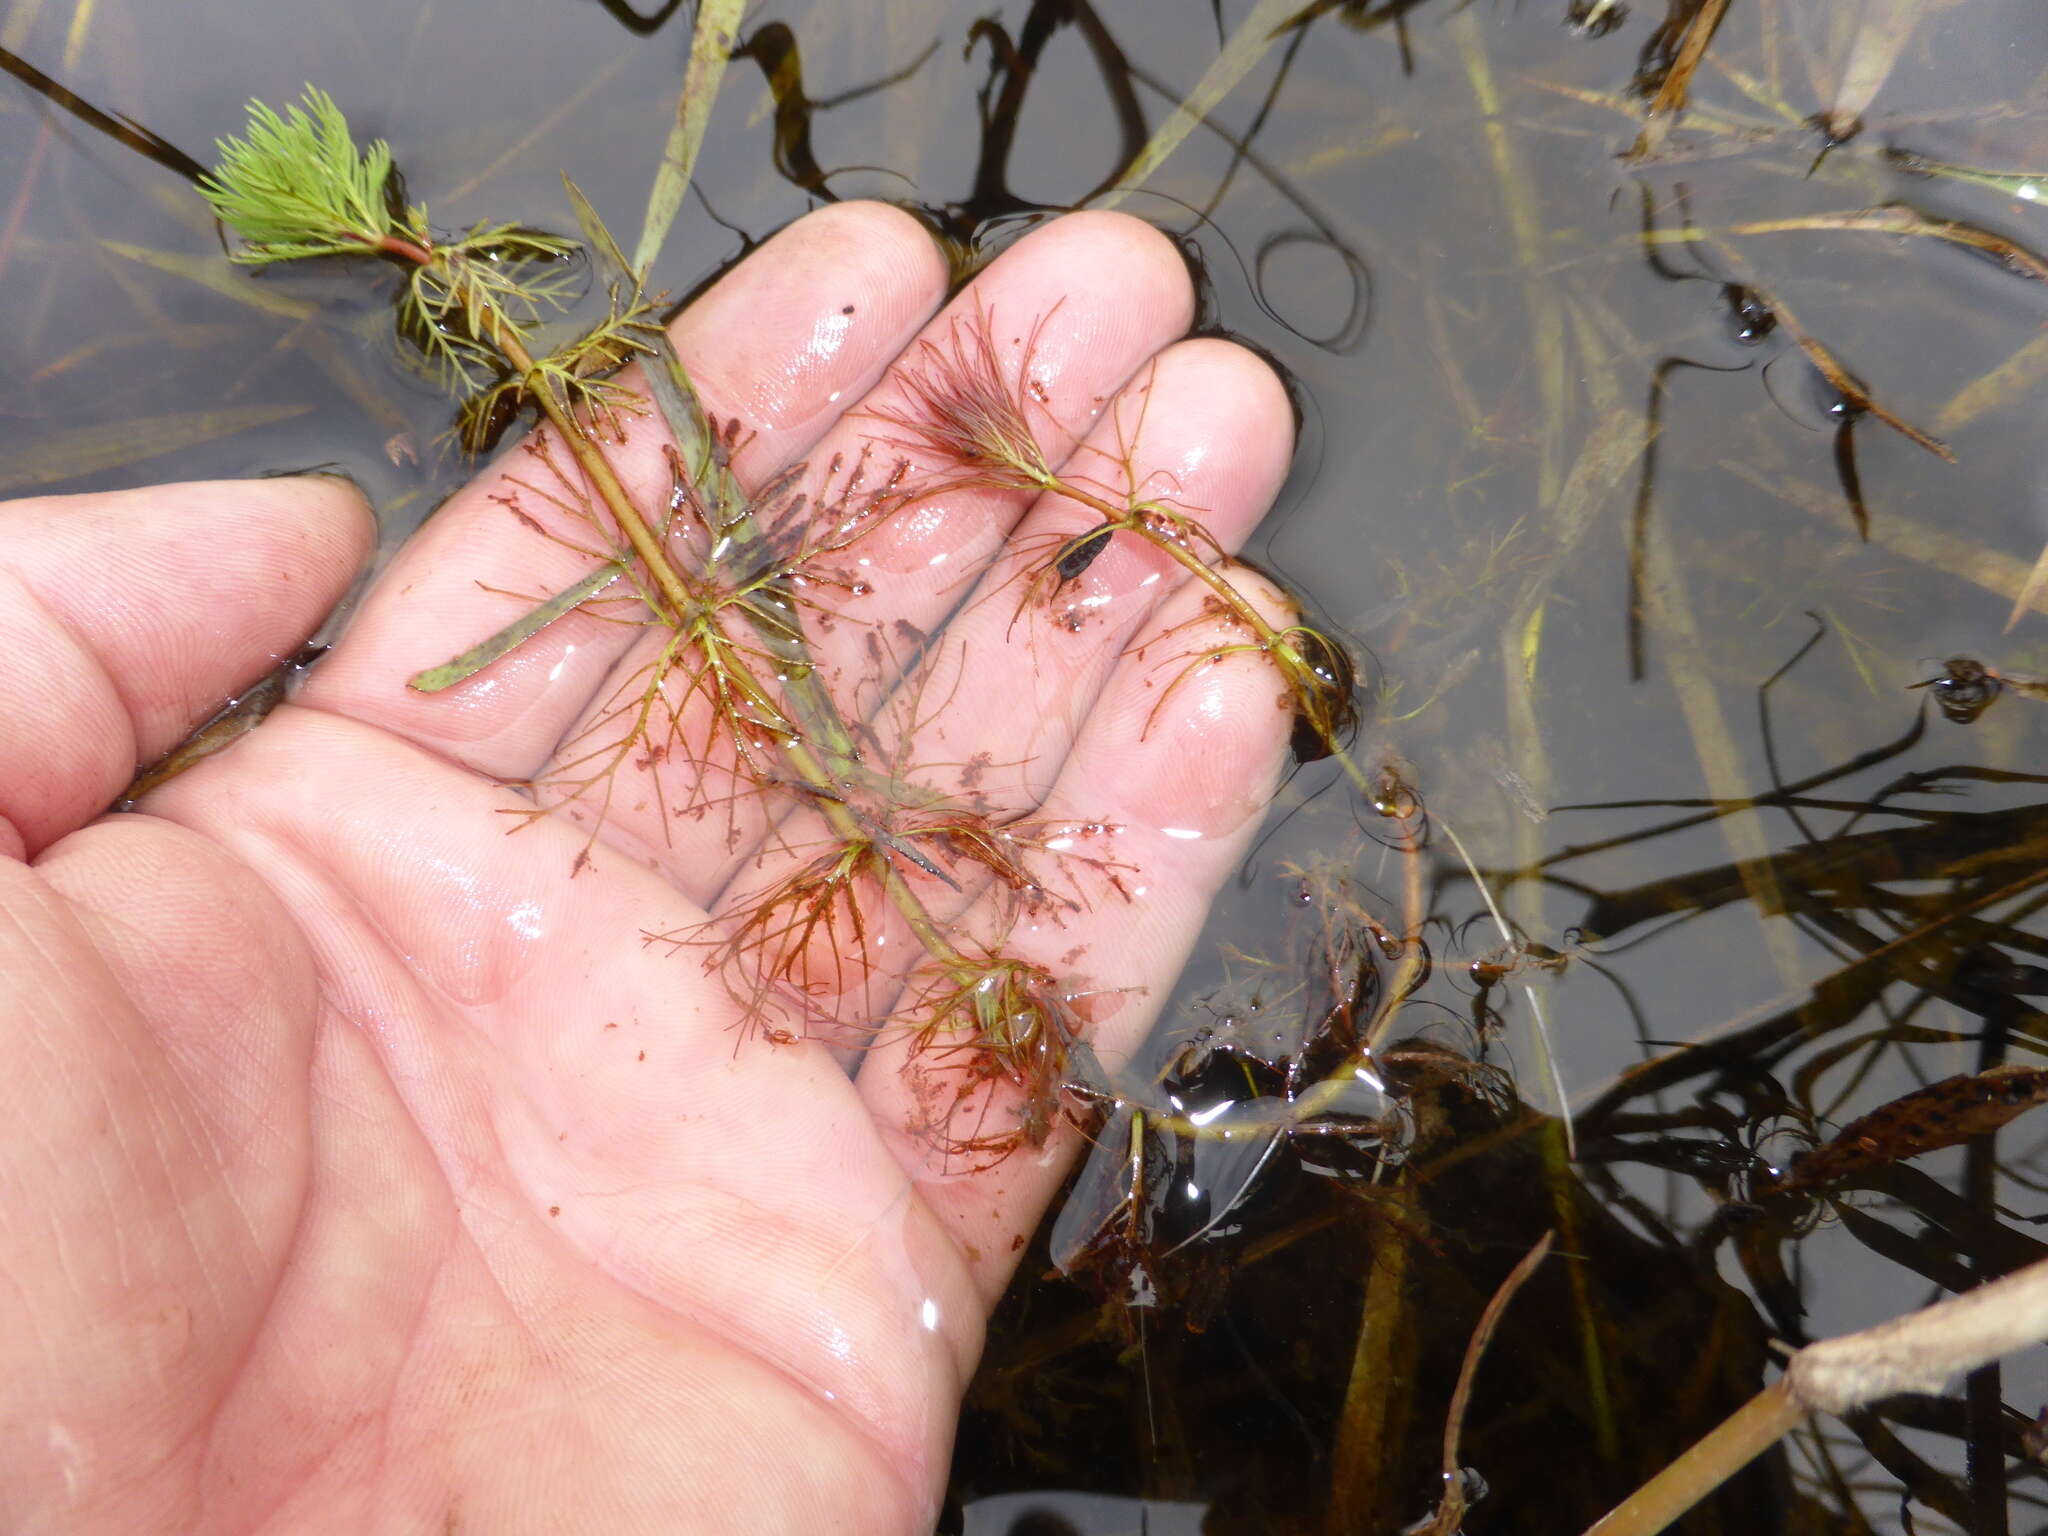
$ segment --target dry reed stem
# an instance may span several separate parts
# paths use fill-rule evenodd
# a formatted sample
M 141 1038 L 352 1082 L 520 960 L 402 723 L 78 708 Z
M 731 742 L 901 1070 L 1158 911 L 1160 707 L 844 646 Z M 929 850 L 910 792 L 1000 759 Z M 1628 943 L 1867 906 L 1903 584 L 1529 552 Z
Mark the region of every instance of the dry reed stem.
M 1667 664 L 1682 713 L 1693 740 L 1708 795 L 1721 801 L 1747 798 L 1741 758 L 1715 686 L 1702 664 L 1706 649 L 1686 585 L 1683 566 L 1661 524 L 1654 519 L 1643 529 L 1643 595 L 1647 619 L 1663 634 Z M 1720 826 L 1752 904 L 1775 970 L 1787 987 L 1800 987 L 1807 978 L 1791 928 L 1775 919 L 1787 911 L 1770 857 L 1770 847 L 1756 819 L 1745 814 L 1720 818 Z
M 2031 573 L 2029 562 L 1979 545 L 1953 531 L 1892 512 L 1873 521 L 1870 542 L 1943 573 L 1973 583 L 2015 605 L 2026 591 Z M 1776 456 L 1756 461 L 1724 459 L 1721 466 L 1732 474 L 1822 522 L 1855 533 L 1854 519 L 1837 492 L 1797 478 Z M 2048 612 L 2048 593 L 2036 591 L 2031 603 L 2035 612 Z
M 1690 82 L 1726 10 L 1727 0 L 1702 0 L 1692 18 L 1684 40 L 1647 111 L 1649 121 L 1624 158 L 1634 163 L 1654 154 L 1687 104 Z
M 2048 1339 L 2048 1260 L 2042 1260 L 1976 1288 L 1866 1330 L 1809 1345 L 1792 1356 L 1783 1375 L 1588 1530 L 1585 1536 L 1655 1536 L 1811 1413 L 1847 1414 L 1881 1398 L 1905 1392 L 1939 1393 L 1952 1378 Z

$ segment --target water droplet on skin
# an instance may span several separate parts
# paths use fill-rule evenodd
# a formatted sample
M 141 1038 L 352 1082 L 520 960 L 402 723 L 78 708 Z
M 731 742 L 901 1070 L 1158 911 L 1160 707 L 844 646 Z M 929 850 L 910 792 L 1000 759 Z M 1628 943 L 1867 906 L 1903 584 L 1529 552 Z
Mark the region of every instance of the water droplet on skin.
M 504 919 L 508 927 L 523 938 L 535 941 L 543 936 L 542 909 L 538 902 L 526 901 L 518 904 L 506 912 Z

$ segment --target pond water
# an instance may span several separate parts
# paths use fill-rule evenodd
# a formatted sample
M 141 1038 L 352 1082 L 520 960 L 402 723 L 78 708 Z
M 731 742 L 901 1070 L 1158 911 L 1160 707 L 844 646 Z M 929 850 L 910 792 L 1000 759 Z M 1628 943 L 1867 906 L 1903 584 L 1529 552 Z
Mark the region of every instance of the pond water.
M 1546 1227 L 1559 1251 L 1508 1312 L 1464 1420 L 1472 1531 L 1576 1531 L 1767 1379 L 1766 1337 L 1806 1340 L 1873 1323 L 2041 1255 L 2043 1120 L 1914 1157 L 1893 1142 L 1791 1210 L 1758 1171 L 1923 1084 L 2042 1057 L 2048 982 L 2048 711 L 2027 680 L 2048 673 L 2048 594 L 2008 621 L 2048 534 L 2041 414 L 2048 359 L 2048 26 L 2031 0 L 1731 0 L 1679 120 L 1645 132 L 1637 81 L 1664 7 L 1396 0 L 1311 5 L 1124 207 L 1175 233 L 1203 276 L 1203 326 L 1264 350 L 1293 384 L 1304 421 L 1292 479 L 1250 553 L 1354 644 L 1366 700 L 1360 760 L 1395 764 L 1437 827 L 1422 858 L 1434 973 L 1405 1008 L 1389 1073 L 1400 1113 L 1383 1137 L 1235 1150 L 1152 1138 L 1132 1207 L 1129 1121 L 1116 1122 L 1003 1305 L 962 1429 L 948 1528 L 975 1531 L 1394 1531 L 1431 1508 L 1450 1386 L 1485 1298 Z M 185 183 L 10 84 L 0 92 L 0 276 L 8 296 L 0 396 L 0 488 L 72 490 L 335 464 L 363 483 L 398 540 L 461 476 L 437 446 L 449 407 L 397 359 L 382 309 L 344 279 L 255 280 L 229 267 Z M 879 1 L 755 8 L 655 283 L 686 293 L 821 198 L 880 196 L 917 210 L 969 260 L 1102 189 L 1219 56 L 1247 7 L 1196 0 Z M 15 0 L 0 9 L 0 45 L 203 160 L 251 96 L 282 103 L 310 78 L 396 150 L 412 190 L 449 223 L 491 217 L 572 230 L 561 171 L 622 226 L 645 201 L 690 35 L 687 7 L 639 20 L 622 0 L 367 0 L 351 5 Z M 1685 1530 L 2041 1530 L 2043 1475 L 2025 1433 L 2048 1397 L 2048 1355 L 2034 1350 L 1945 1397 L 1909 1396 L 1799 1434 Z M 1327 760 L 1294 775 L 1169 1013 L 1155 1062 L 1170 1075 L 1191 1030 L 1314 1008 L 1321 939 L 1296 922 L 1297 867 L 1334 855 L 1357 907 L 1399 928 L 1403 859 L 1386 827 Z M 1991 709 L 1958 724 L 1959 656 L 2008 681 Z M 1451 829 L 1530 952 L 1503 945 Z M 1135 1250 L 1102 1237 L 1136 1209 L 1150 1225 Z

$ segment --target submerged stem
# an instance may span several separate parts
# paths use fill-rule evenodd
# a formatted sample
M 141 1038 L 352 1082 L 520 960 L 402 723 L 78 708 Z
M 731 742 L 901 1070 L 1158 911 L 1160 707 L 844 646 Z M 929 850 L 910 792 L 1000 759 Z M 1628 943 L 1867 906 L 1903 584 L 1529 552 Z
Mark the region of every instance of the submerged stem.
M 1789 1393 L 1782 1378 L 1756 1394 L 1749 1402 L 1592 1526 L 1585 1536 L 1655 1536 L 1801 1422 L 1806 1412 Z

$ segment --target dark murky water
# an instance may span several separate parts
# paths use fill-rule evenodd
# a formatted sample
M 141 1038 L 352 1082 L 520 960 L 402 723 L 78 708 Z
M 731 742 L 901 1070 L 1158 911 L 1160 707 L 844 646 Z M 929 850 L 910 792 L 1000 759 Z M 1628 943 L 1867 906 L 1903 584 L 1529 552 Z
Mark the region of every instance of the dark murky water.
M 1296 383 L 1306 420 L 1295 476 L 1255 552 L 1358 643 L 1374 708 L 1365 735 L 1465 842 L 1524 936 L 1573 956 L 1479 994 L 1463 963 L 1503 955 L 1447 842 L 1432 845 L 1433 978 L 1401 1033 L 1512 1069 L 1521 1099 L 1554 1114 L 1558 1097 L 1529 1030 L 1535 993 L 1579 1124 L 1579 1178 L 1561 1173 L 1554 1124 L 1490 1102 L 1472 1077 L 1412 1059 L 1408 1126 L 1377 1155 L 1354 1147 L 1272 1159 L 1248 1208 L 1220 1213 L 1259 1160 L 1183 1150 L 1200 1200 L 1159 1220 L 1202 1235 L 1143 1276 L 1171 1305 L 1133 1311 L 1059 1279 L 1012 1294 L 970 1400 L 955 1481 L 965 1530 L 1102 1530 L 1170 1530 L 1391 1530 L 1426 1513 L 1447 1387 L 1484 1296 L 1546 1225 L 1565 1254 L 1519 1302 L 1480 1379 L 1462 1458 L 1489 1486 L 1469 1531 L 1573 1531 L 1761 1382 L 1763 1337 L 1839 1333 L 2039 1255 L 2041 1124 L 2023 1117 L 1996 1140 L 1863 1170 L 1822 1225 L 1715 1213 L 1752 1195 L 1755 1168 L 1921 1084 L 2041 1052 L 2048 850 L 2048 707 L 2010 695 L 1967 728 L 1938 718 L 1910 687 L 1965 654 L 2014 677 L 2048 673 L 2048 604 L 2003 627 L 2048 529 L 2041 433 L 2048 286 L 1951 242 L 1835 227 L 1729 231 L 1901 203 L 2038 248 L 2048 244 L 2048 26 L 2029 1 L 1733 0 L 1680 127 L 1638 164 L 1630 82 L 1661 8 L 1642 0 L 1604 37 L 1575 34 L 1559 0 L 1476 6 L 1336 3 L 1272 51 L 1127 207 L 1185 236 L 1207 277 L 1206 324 L 1265 349 Z M 460 474 L 433 449 L 448 407 L 393 358 L 383 312 L 347 282 L 263 282 L 229 269 L 184 185 L 10 84 L 2 89 L 0 487 L 77 489 L 335 463 L 361 480 L 402 535 Z M 681 12 L 643 36 L 609 0 L 265 6 L 242 0 L 17 0 L 0 11 L 0 43 L 203 159 L 251 95 L 281 102 L 311 78 L 396 149 L 414 190 L 450 223 L 491 216 L 571 229 L 563 169 L 616 221 L 638 216 L 689 37 Z M 974 6 L 880 0 L 759 13 L 757 59 L 800 57 L 813 164 L 785 153 L 756 58 L 736 63 L 657 283 L 684 292 L 823 196 L 894 198 L 972 245 L 1092 194 L 1208 66 L 1243 7 L 1180 2 Z M 2039 1529 L 2040 1467 L 2019 1457 L 2019 1430 L 2048 1397 L 2048 1360 L 2036 1350 L 1963 1397 L 1913 1399 L 1803 1438 L 1689 1529 L 1900 1529 L 1903 1486 L 1920 1529 Z M 1299 773 L 1213 933 L 1269 953 L 1288 943 L 1286 863 L 1348 845 L 1364 901 L 1392 923 L 1399 861 L 1364 839 L 1379 827 L 1325 764 Z M 1798 346 L 1803 332 L 1895 414 L 1953 448 L 1953 465 L 1867 414 L 1847 434 L 1871 536 L 1858 539 L 1844 488 L 1840 402 Z M 1211 960 L 1188 978 L 1181 1021 L 1211 1022 L 1245 1002 Z M 1006 82 L 988 15 L 1035 67 L 991 133 L 977 103 Z M 1354 1363 L 1371 1365 L 1404 1421 L 1369 1439 Z M 1964 1481 L 1969 1440 L 2014 1451 L 2004 1495 Z M 1702 808 L 1847 767 L 1782 804 L 1715 817 Z M 1744 339 L 1729 285 L 1761 290 L 1776 328 Z M 1114 1206 L 1128 1132 L 1077 1197 Z M 1886 150 L 2034 179 L 1918 174 Z M 1679 231 L 1686 211 L 1707 236 L 1644 248 L 1643 228 Z M 1829 152 L 1809 117 L 1862 128 Z M 1820 636 L 1770 690 L 1766 737 L 1758 687 Z

